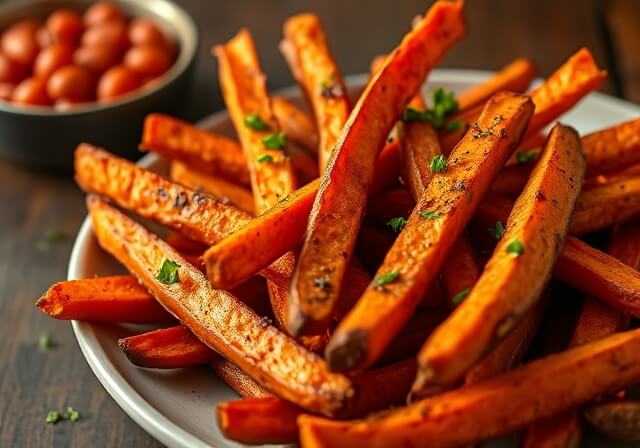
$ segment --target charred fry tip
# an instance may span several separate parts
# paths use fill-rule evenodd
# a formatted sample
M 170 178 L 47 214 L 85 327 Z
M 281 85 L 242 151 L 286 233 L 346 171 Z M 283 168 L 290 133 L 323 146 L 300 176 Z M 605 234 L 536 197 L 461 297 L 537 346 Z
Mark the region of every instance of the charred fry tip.
M 367 331 L 355 329 L 348 332 L 336 332 L 331 339 L 325 351 L 325 358 L 330 370 L 334 372 L 342 372 L 356 369 L 366 361 L 367 357 Z
M 287 331 L 291 336 L 296 337 L 300 336 L 303 332 L 303 330 L 307 323 L 309 319 L 297 308 L 292 306 L 288 308 L 286 322 Z
M 118 345 L 121 350 L 128 360 L 134 365 L 140 367 L 146 367 L 146 365 L 143 360 L 144 360 L 144 356 L 141 355 L 140 352 L 134 349 L 129 342 L 128 338 L 122 338 L 118 340 Z

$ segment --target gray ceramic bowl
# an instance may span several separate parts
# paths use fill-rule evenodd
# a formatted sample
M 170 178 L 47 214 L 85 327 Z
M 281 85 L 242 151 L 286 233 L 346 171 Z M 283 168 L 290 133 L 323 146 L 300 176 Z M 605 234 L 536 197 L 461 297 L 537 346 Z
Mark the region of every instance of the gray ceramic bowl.
M 181 109 L 197 51 L 198 31 L 193 19 L 180 7 L 168 0 L 111 0 L 119 5 L 132 17 L 147 17 L 152 19 L 176 42 L 179 53 L 173 66 L 155 83 L 121 99 L 106 103 L 92 103 L 66 111 L 57 111 L 52 108 L 15 106 L 7 102 L 0 102 L 0 155 L 31 167 L 53 171 L 70 172 L 72 168 L 73 152 L 78 143 L 85 141 L 107 148 L 111 151 L 131 158 L 136 156 L 144 116 L 152 112 L 163 112 L 177 114 Z M 56 8 L 68 8 L 82 12 L 95 1 L 87 0 L 40 0 L 36 1 L 21 1 L 0 5 L 0 30 L 4 30 L 14 22 L 27 18 L 43 19 Z

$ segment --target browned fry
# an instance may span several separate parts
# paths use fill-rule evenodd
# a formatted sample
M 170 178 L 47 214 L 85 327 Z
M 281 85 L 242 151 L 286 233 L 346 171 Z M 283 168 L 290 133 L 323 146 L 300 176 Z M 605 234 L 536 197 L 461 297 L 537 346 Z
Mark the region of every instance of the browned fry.
M 273 396 L 270 391 L 257 382 L 234 363 L 220 356 L 214 356 L 211 362 L 211 366 L 216 375 L 222 379 L 237 393 L 244 398 L 264 398 Z
M 488 103 L 478 123 L 478 133 L 468 133 L 446 162 L 434 167 L 435 174 L 377 273 L 376 277 L 352 310 L 338 326 L 327 348 L 325 355 L 332 370 L 343 371 L 364 367 L 373 364 L 414 311 L 423 295 L 439 273 L 446 256 L 472 216 L 476 207 L 499 171 L 517 145 L 534 108 L 528 97 L 504 92 L 496 95 Z
M 339 69 L 330 51 L 323 27 L 318 17 L 314 14 L 307 13 L 290 17 L 285 23 L 283 29 L 284 38 L 280 45 L 280 49 L 297 81 L 303 89 L 314 113 L 319 136 L 318 156 L 321 173 L 325 171 L 326 167 L 351 110 L 346 88 Z
M 272 104 L 273 112 L 281 128 L 290 140 L 301 145 L 308 150 L 315 154 L 318 152 L 318 135 L 314 121 L 310 116 L 303 112 L 292 103 L 284 98 L 276 96 L 272 98 Z
M 212 289 L 204 275 L 188 263 L 170 246 L 127 217 L 94 196 L 89 196 L 88 205 L 95 234 L 101 246 L 112 254 L 132 272 L 159 302 L 193 332 L 201 341 L 236 364 L 262 385 L 306 409 L 330 415 L 340 410 L 353 393 L 351 383 L 346 377 L 330 373 L 321 358 L 308 352 L 266 320 L 261 318 L 233 296 L 225 291 Z M 177 264 L 175 277 L 168 279 L 159 276 L 159 270 L 168 260 Z
M 249 214 L 254 215 L 254 202 L 252 193 L 247 189 L 210 174 L 200 172 L 178 161 L 172 161 L 171 166 L 170 177 L 177 182 L 190 188 L 209 193 L 223 202 L 228 202 Z
M 612 392 L 640 381 L 640 329 L 616 335 L 533 362 L 515 370 L 472 385 L 420 401 L 409 406 L 367 419 L 348 422 L 336 421 L 308 415 L 301 416 L 298 420 L 302 448 L 369 446 L 373 448 L 394 446 L 421 447 L 428 441 L 429 446 L 439 448 L 461 446 L 509 433 L 527 424 L 588 401 L 602 394 Z
M 288 311 L 288 328 L 294 334 L 303 331 L 306 326 L 325 319 L 331 314 L 339 296 L 365 208 L 368 190 L 372 182 L 377 157 L 390 131 L 412 96 L 418 91 L 431 68 L 441 59 L 445 52 L 463 36 L 465 31 L 461 1 L 437 2 L 386 60 L 382 68 L 366 87 L 346 124 L 324 174 L 310 216 L 306 235 L 291 284 Z
M 532 61 L 524 58 L 518 58 L 507 65 L 486 81 L 467 90 L 457 96 L 459 111 L 463 112 L 473 107 L 485 102 L 496 93 L 501 91 L 524 92 L 534 78 L 537 70 Z M 452 120 L 456 120 L 455 116 Z
M 453 386 L 462 379 L 467 370 L 485 355 L 491 347 L 508 335 L 538 299 L 549 278 L 566 234 L 585 171 L 585 166 L 578 135 L 573 129 L 556 124 L 550 135 L 540 158 L 522 194 L 515 203 L 506 226 L 506 230 L 478 281 L 465 300 L 429 338 L 419 355 L 419 372 L 413 387 L 413 393 L 428 394 Z

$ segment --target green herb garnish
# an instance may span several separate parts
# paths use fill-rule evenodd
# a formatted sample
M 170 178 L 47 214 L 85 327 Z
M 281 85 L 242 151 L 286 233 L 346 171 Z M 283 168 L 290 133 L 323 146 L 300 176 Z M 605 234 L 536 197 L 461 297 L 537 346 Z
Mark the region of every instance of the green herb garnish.
M 525 164 L 530 163 L 536 160 L 537 159 L 539 154 L 538 151 L 532 150 L 526 150 L 528 151 L 524 151 L 518 152 L 516 154 L 516 161 L 520 164 Z
M 256 158 L 256 161 L 260 163 L 269 163 L 273 162 L 273 158 L 271 155 L 267 154 L 263 154 Z
M 329 280 L 323 277 L 319 277 L 314 279 L 314 285 L 322 289 L 324 289 L 328 288 L 330 284 Z
M 394 283 L 399 278 L 400 274 L 398 271 L 394 271 L 381 275 L 375 279 L 378 286 L 383 286 L 390 283 Z
M 454 120 L 456 121 L 449 122 L 445 125 L 445 129 L 447 132 L 451 132 L 459 130 L 463 127 L 464 123 L 464 121 L 460 120 Z
M 283 149 L 286 144 L 286 135 L 282 132 L 270 134 L 264 137 L 261 141 L 265 148 L 272 149 Z
M 434 128 L 441 129 L 445 126 L 445 120 L 446 116 L 457 111 L 458 109 L 458 104 L 453 91 L 449 91 L 442 88 L 437 88 L 433 93 L 433 106 L 430 110 L 432 114 L 431 120 Z
M 515 258 L 519 257 L 524 251 L 524 247 L 523 243 L 519 240 L 512 240 L 507 246 L 506 248 L 506 252 Z
M 257 113 L 253 113 L 245 116 L 244 121 L 245 126 L 251 129 L 261 131 L 265 131 L 270 129 L 269 125 L 263 121 L 261 117 Z
M 488 229 L 489 234 L 496 240 L 499 241 L 503 236 L 505 232 L 505 229 L 501 221 L 497 221 L 494 227 Z
M 423 211 L 419 213 L 420 216 L 429 220 L 434 220 L 440 217 L 441 215 L 442 214 L 438 211 Z
M 48 350 L 55 347 L 55 342 L 53 338 L 50 334 L 41 334 L 38 341 L 39 345 L 42 350 Z
M 398 233 L 399 232 L 403 229 L 407 222 L 407 221 L 408 220 L 403 217 L 395 217 L 388 221 L 387 222 L 386 224 L 390 226 L 394 232 Z
M 463 301 L 465 300 L 468 295 L 470 291 L 470 288 L 466 288 L 455 295 L 451 300 L 454 305 L 458 305 Z
M 80 419 L 80 413 L 74 409 L 70 406 L 68 406 L 67 409 L 66 414 L 66 418 L 73 422 L 74 422 Z
M 157 280 L 164 284 L 169 285 L 179 282 L 178 269 L 181 265 L 174 261 L 165 258 L 156 276 Z
M 428 122 L 432 119 L 428 111 L 421 111 L 407 106 L 403 112 L 402 121 L 406 123 L 410 123 L 416 121 L 424 122 Z
M 431 160 L 430 165 L 430 170 L 433 172 L 442 172 L 446 170 L 448 166 L 447 161 L 445 156 L 441 154 L 436 156 Z
M 57 411 L 49 411 L 46 417 L 46 423 L 51 424 L 55 424 L 59 422 L 62 418 L 61 414 Z

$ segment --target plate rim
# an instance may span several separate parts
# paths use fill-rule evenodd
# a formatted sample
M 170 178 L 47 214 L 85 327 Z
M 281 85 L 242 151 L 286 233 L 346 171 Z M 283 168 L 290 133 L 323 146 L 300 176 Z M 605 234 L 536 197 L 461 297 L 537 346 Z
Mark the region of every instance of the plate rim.
M 73 331 L 79 346 L 93 373 L 109 395 L 123 411 L 150 435 L 168 447 L 182 448 L 199 447 L 205 448 L 213 445 L 186 430 L 166 417 L 161 412 L 148 402 L 133 388 L 110 362 L 103 362 L 108 359 L 98 340 L 92 322 L 72 321 Z M 426 82 L 433 83 L 451 82 L 458 83 L 481 83 L 496 71 L 461 69 L 447 69 L 441 68 L 432 70 Z M 68 265 L 67 276 L 69 280 L 80 278 L 81 267 L 80 261 L 82 253 L 91 235 L 91 219 L 86 215 L 75 238 Z M 599 92 L 593 92 L 585 101 L 611 105 L 640 115 L 640 106 L 630 102 Z M 199 127 L 209 127 L 227 119 L 227 112 L 223 109 L 204 118 L 195 124 Z M 161 158 L 151 152 L 140 159 L 137 163 L 144 167 L 152 166 Z M 348 84 L 361 85 L 367 80 L 367 74 L 347 75 L 346 80 Z M 296 96 L 299 87 L 295 85 L 273 92 L 278 95 L 288 97 Z

